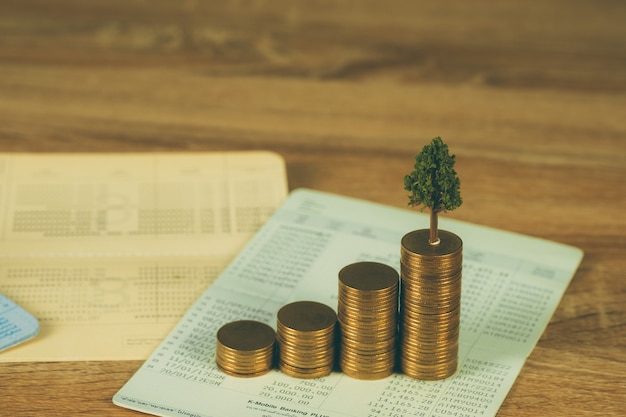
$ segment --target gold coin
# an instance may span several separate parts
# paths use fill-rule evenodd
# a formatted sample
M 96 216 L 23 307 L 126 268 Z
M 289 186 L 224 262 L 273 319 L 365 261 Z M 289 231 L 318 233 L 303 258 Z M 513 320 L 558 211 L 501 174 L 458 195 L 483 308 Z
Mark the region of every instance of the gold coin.
M 387 288 L 398 286 L 399 275 L 395 269 L 387 265 L 376 262 L 357 262 L 346 266 L 339 271 L 339 283 L 349 289 L 354 289 L 366 293 L 376 292 L 380 291 L 384 293 Z
M 216 363 L 219 369 L 230 375 L 241 377 L 253 377 L 269 372 L 273 364 L 276 333 L 270 326 L 260 322 L 249 320 L 241 320 L 226 324 L 217 331 L 216 354 Z
M 442 257 L 449 256 L 456 253 L 462 249 L 462 240 L 456 235 L 450 232 L 443 230 L 439 230 L 439 235 L 440 243 L 436 245 L 429 244 L 430 233 L 429 229 L 421 229 L 407 233 L 402 239 L 401 244 L 407 251 L 420 257 Z
M 397 337 L 399 276 L 396 270 L 386 265 L 374 262 L 359 262 L 344 267 L 339 274 L 338 309 L 337 307 L 340 339 L 339 356 L 339 366 L 346 375 L 359 379 L 379 379 L 389 375 L 395 370 Z
M 291 376 L 302 378 L 313 378 L 326 375 L 331 372 L 335 362 L 336 332 L 337 316 L 333 309 L 323 304 L 310 301 L 299 301 L 282 307 L 277 314 L 277 340 L 279 369 Z
M 231 376 L 243 378 L 248 378 L 260 376 L 268 373 L 270 369 L 265 369 L 261 371 L 255 372 L 251 372 L 237 373 L 226 367 L 221 366 L 218 362 L 217 364 L 218 368 L 219 369 L 223 372 Z
M 350 370 L 353 373 L 358 373 L 361 375 L 365 375 L 371 373 L 392 372 L 395 368 L 395 355 L 392 355 L 389 359 L 379 358 L 375 358 L 368 362 L 356 361 L 352 359 L 348 360 L 340 360 L 339 366 L 341 371 L 348 374 Z
M 321 303 L 310 301 L 299 301 L 283 306 L 278 312 L 277 316 L 278 320 L 285 329 L 291 329 L 300 332 L 323 332 L 333 327 L 336 322 L 336 314 L 333 309 Z
M 394 297 L 393 299 L 385 300 L 376 300 L 366 304 L 353 302 L 349 300 L 339 300 L 338 310 L 338 314 L 340 313 L 347 317 L 358 317 L 362 320 L 368 319 L 373 320 L 382 316 L 389 317 L 395 317 L 398 312 L 398 300 Z
M 324 366 L 316 368 L 308 369 L 310 368 L 299 368 L 283 362 L 279 362 L 278 366 L 281 371 L 287 375 L 298 378 L 307 379 L 311 379 L 323 377 L 329 375 L 333 369 L 333 365 Z
M 346 337 L 340 347 L 340 350 L 345 349 L 343 348 L 356 350 L 366 354 L 369 352 L 373 353 L 383 351 L 394 350 L 399 340 L 395 335 L 393 337 L 386 339 L 382 339 L 378 340 L 373 338 L 369 339 L 354 339 Z
M 217 341 L 222 345 L 233 350 L 245 352 L 256 351 L 268 348 L 274 344 L 276 335 L 275 331 L 269 325 L 257 321 L 247 320 L 241 320 L 228 323 L 220 328 L 217 333 Z
M 335 358 L 334 354 L 326 357 L 314 358 L 297 356 L 299 357 L 294 357 L 287 355 L 281 355 L 280 360 L 281 362 L 290 366 L 305 369 L 310 369 L 319 368 L 323 367 L 330 366 L 335 362 Z
M 349 369 L 342 369 L 343 373 L 352 378 L 362 380 L 376 380 L 385 378 L 393 374 L 393 368 L 391 368 L 378 372 L 363 372 L 353 371 Z
M 383 334 L 378 335 L 366 333 L 368 334 L 361 333 L 357 331 L 351 332 L 345 332 L 347 331 L 341 332 L 340 347 L 345 344 L 353 344 L 357 343 L 365 345 L 369 344 L 373 345 L 381 343 L 389 343 L 390 340 L 397 338 L 397 332 L 395 328 L 387 331 Z
M 413 378 L 431 380 L 446 378 L 456 371 L 458 360 L 458 341 L 459 337 L 462 267 L 462 240 L 448 231 L 439 231 L 440 241 L 438 245 L 430 245 L 429 240 L 429 230 L 425 229 L 411 232 L 404 236 L 401 243 L 401 281 L 399 327 L 399 362 L 401 371 Z
M 426 380 L 438 380 L 447 378 L 453 375 L 457 369 L 457 363 L 455 363 L 443 366 L 427 367 L 414 366 L 410 363 L 406 363 L 401 360 L 400 367 L 401 371 L 408 376 L 415 379 Z
M 394 315 L 389 317 L 382 317 L 377 321 L 371 319 L 359 320 L 359 317 L 340 317 L 338 324 L 339 329 L 353 329 L 371 333 L 384 330 L 390 328 L 395 328 L 398 321 L 398 316 Z
M 283 340 L 296 339 L 301 343 L 307 342 L 317 344 L 326 340 L 332 339 L 336 331 L 336 323 L 327 329 L 315 331 L 299 331 L 285 327 L 279 322 L 277 326 L 277 337 Z

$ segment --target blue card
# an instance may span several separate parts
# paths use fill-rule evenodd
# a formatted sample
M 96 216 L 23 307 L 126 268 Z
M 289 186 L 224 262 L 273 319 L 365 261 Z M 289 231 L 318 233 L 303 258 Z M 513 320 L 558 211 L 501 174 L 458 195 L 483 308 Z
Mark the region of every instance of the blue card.
M 34 317 L 10 299 L 0 293 L 0 351 L 4 350 L 35 337 L 39 331 L 39 324 L 36 318 Z

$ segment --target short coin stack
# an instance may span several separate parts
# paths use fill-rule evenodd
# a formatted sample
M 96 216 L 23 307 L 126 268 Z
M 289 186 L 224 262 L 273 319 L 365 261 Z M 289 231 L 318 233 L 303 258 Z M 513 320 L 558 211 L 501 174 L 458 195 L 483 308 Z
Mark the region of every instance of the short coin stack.
M 394 371 L 396 355 L 399 276 L 395 269 L 389 266 L 375 262 L 358 262 L 346 266 L 339 273 L 338 308 L 338 318 L 340 330 L 340 353 L 339 364 L 341 369 L 346 375 L 358 379 L 379 379 L 391 375 Z
M 261 375 L 270 371 L 273 365 L 276 336 L 274 329 L 261 322 L 249 320 L 242 320 L 229 323 L 221 327 L 217 332 L 216 355 L 216 363 L 219 369 L 230 375 L 240 377 L 252 377 Z
M 452 375 L 457 370 L 461 290 L 462 260 L 462 240 L 454 234 L 443 230 L 439 231 L 440 242 L 432 246 L 429 242 L 429 229 L 412 231 L 403 237 L 401 247 L 401 278 L 400 337 L 400 368 L 404 373 L 413 378 L 427 380 L 443 379 Z
M 301 378 L 317 378 L 330 374 L 334 368 L 337 316 L 334 310 L 328 306 L 317 302 L 309 301 L 299 301 L 284 306 L 277 312 L 278 365 L 280 370 L 289 376 Z

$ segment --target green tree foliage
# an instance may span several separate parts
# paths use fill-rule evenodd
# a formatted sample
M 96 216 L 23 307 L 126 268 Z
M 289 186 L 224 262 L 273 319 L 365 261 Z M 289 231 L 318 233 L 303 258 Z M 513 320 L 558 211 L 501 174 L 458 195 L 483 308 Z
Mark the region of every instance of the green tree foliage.
M 447 146 L 440 137 L 434 137 L 430 144 L 425 146 L 420 153 L 416 155 L 415 160 L 414 171 L 404 177 L 404 189 L 411 192 L 408 205 L 423 208 L 428 207 L 431 211 L 431 243 L 437 243 L 437 213 L 456 209 L 463 203 L 460 194 L 460 181 L 454 168 L 455 162 L 455 156 L 449 154 Z

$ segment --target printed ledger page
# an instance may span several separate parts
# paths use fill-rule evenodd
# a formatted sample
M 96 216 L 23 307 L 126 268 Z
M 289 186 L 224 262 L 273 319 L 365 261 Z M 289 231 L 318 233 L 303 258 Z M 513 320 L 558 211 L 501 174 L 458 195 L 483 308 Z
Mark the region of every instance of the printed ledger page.
M 459 235 L 464 242 L 459 371 L 449 379 L 431 382 L 416 380 L 400 374 L 373 381 L 355 380 L 339 372 L 318 379 L 300 379 L 289 377 L 276 370 L 256 378 L 238 378 L 225 375 L 215 365 L 216 332 L 224 323 L 242 319 L 260 320 L 276 328 L 276 312 L 286 303 L 302 300 L 319 301 L 337 309 L 338 272 L 344 266 L 357 261 L 375 261 L 385 263 L 399 270 L 400 239 L 409 231 L 428 227 L 428 215 L 308 190 L 296 190 L 220 276 L 204 293 L 151 356 L 113 399 L 117 405 L 161 416 L 267 417 L 274 416 L 349 417 L 438 416 L 494 416 L 550 319 L 582 258 L 581 250 L 569 246 L 441 218 L 441 227 Z
M 288 195 L 284 162 L 277 154 L 265 152 L 198 153 L 96 154 L 0 154 L 0 292 L 13 300 L 38 319 L 41 327 L 39 335 L 30 341 L 0 354 L 0 361 L 102 360 L 146 359 L 184 314 Z

